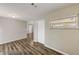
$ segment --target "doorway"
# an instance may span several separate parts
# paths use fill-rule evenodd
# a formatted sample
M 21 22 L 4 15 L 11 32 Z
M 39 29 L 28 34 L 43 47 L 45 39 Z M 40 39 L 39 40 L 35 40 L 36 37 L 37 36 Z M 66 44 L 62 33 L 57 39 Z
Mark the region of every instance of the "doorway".
M 28 29 L 27 38 L 31 41 L 33 41 L 33 24 L 28 24 Z

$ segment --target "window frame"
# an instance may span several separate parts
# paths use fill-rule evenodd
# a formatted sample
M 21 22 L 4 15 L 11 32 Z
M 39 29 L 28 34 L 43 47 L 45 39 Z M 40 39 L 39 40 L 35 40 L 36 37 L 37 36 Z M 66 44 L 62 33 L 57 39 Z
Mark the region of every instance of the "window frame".
M 55 20 L 49 20 L 49 27 L 50 29 L 79 29 L 78 16 L 66 17 L 65 18 L 55 19 Z M 56 27 L 54 27 L 55 24 L 58 25 L 58 23 L 60 24 L 63 24 L 63 26 L 62 27 L 58 27 L 56 28 Z M 70 20 L 70 19 L 74 21 L 69 21 L 69 22 L 66 22 L 66 20 L 65 19 L 67 19 L 68 20 L 69 19 Z M 72 23 L 74 26 L 71 25 Z M 70 25 L 68 26 L 69 23 Z M 75 19 L 75 22 L 74 19 Z M 65 23 L 64 20 L 65 20 Z M 56 21 L 59 21 L 59 22 Z M 65 24 L 65 25 L 64 25 Z

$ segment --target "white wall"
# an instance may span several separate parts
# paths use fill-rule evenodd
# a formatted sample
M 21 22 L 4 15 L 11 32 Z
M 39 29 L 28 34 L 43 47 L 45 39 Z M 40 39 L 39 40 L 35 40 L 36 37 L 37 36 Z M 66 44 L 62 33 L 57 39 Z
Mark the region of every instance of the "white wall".
M 38 40 L 38 22 L 34 22 L 34 41 L 37 42 Z
M 44 45 L 45 41 L 45 24 L 44 20 L 39 20 L 38 23 L 38 42 L 43 43 Z
M 8 18 L 0 18 L 0 44 L 6 43 L 12 41 L 20 39 L 26 38 L 27 30 L 27 23 L 24 21 L 14 19 Z
M 75 15 L 78 13 L 79 13 L 79 4 L 74 6 L 69 6 L 58 10 L 54 11 L 51 12 L 46 19 L 45 28 L 45 44 L 60 51 L 70 54 L 79 54 L 79 30 L 72 29 L 74 30 L 70 29 L 62 29 L 64 30 L 58 29 L 50 29 L 48 28 L 49 24 L 48 23 L 50 19 L 51 16 L 52 18 L 51 19 L 53 20 L 64 17 Z

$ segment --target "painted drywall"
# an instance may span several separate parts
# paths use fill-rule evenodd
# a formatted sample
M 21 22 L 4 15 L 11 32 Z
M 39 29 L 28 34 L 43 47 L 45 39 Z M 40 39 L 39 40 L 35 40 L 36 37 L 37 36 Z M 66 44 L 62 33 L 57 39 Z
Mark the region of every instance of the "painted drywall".
M 1 19 L 0 17 L 0 44 L 6 43 L 12 41 L 14 41 L 20 39 L 26 38 L 27 30 L 27 25 L 26 21 L 17 20 L 15 19 L 2 17 Z
M 38 23 L 38 42 L 45 44 L 45 21 L 43 20 L 39 20 Z
M 49 29 L 49 23 L 48 23 L 50 19 L 53 20 L 61 18 L 70 16 L 75 15 L 79 13 L 79 4 L 71 6 L 70 6 L 60 9 L 59 9 L 55 11 L 51 11 L 53 12 L 49 13 L 47 19 L 46 17 L 45 28 L 45 44 L 60 51 L 64 52 L 68 54 L 79 54 L 79 30 L 71 29 L 62 29 L 64 30 L 58 29 Z
M 34 22 L 34 29 L 33 27 L 34 33 L 34 41 L 37 42 L 38 42 L 38 23 L 36 22 Z

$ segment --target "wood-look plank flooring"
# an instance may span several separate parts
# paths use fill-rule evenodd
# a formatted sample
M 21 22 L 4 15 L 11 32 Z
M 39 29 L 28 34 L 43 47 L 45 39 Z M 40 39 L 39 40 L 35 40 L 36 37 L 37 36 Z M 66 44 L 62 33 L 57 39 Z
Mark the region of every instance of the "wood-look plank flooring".
M 7 43 L 3 44 L 0 45 L 0 54 L 3 55 L 61 55 L 61 54 L 57 52 L 46 47 L 42 44 L 37 42 L 38 43 L 33 42 L 29 42 L 28 39 L 21 39 L 23 40 L 19 40 Z

